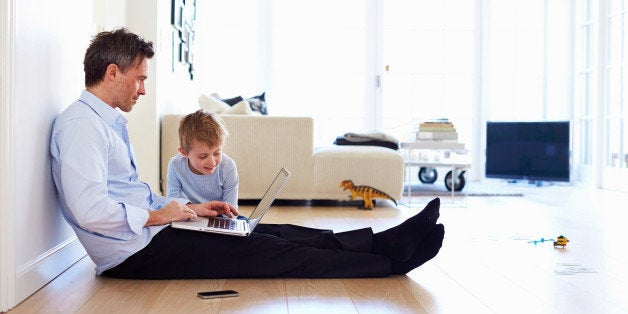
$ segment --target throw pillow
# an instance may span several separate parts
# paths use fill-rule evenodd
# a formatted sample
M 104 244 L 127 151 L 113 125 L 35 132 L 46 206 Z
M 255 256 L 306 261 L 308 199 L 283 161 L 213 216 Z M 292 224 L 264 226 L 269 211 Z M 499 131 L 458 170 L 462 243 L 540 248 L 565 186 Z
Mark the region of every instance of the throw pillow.
M 232 106 L 226 110 L 221 113 L 224 114 L 245 114 L 250 115 L 254 114 L 250 107 L 249 103 L 245 100 L 243 100 Z
M 199 98 L 199 104 L 201 108 L 209 111 L 210 112 L 218 114 L 218 113 L 222 113 L 226 110 L 231 108 L 228 104 L 215 97 L 202 94 Z
M 260 113 L 263 115 L 268 115 L 266 102 L 265 99 L 265 91 L 261 94 L 247 99 L 250 105 L 252 110 Z
M 239 96 L 236 96 L 236 97 L 225 99 L 220 98 L 220 100 L 226 103 L 231 106 L 233 106 L 237 104 L 243 100 L 244 100 L 243 97 Z

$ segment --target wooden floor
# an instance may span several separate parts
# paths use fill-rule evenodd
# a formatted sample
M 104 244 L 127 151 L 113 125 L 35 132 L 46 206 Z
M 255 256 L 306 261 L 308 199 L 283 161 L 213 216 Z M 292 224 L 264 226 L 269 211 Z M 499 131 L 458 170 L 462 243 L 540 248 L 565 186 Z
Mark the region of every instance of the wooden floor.
M 454 199 L 442 198 L 441 217 L 439 221 L 445 225 L 446 233 L 443 247 L 436 258 L 405 276 L 397 276 L 381 279 L 337 279 L 333 280 L 271 279 L 137 281 L 100 278 L 95 276 L 91 260 L 85 258 L 8 313 L 146 313 L 488 313 L 628 313 L 628 252 L 626 248 L 628 216 L 628 194 L 566 186 L 546 186 L 542 187 L 520 187 L 524 197 L 458 197 Z M 272 209 L 265 220 L 269 222 L 298 224 L 341 231 L 369 226 L 379 231 L 399 223 L 422 207 L 429 198 L 413 201 L 413 209 L 381 202 L 372 212 L 349 207 L 278 206 Z M 231 288 L 240 292 L 238 298 L 203 300 L 196 298 L 196 292 Z M 536 240 L 554 238 L 565 235 L 570 241 L 565 248 L 555 248 L 551 242 L 529 242 Z M 249 205 L 241 211 L 251 211 Z

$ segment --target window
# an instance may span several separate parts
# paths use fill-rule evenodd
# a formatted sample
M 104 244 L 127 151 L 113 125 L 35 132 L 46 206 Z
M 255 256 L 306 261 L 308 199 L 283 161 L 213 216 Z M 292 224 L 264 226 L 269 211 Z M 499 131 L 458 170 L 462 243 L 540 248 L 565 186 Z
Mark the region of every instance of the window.
M 258 77 L 258 47 L 260 43 L 258 33 L 258 0 L 241 0 L 239 1 L 197 1 L 198 27 L 196 38 L 199 45 L 198 57 L 193 62 L 199 67 L 195 73 L 195 81 L 199 82 L 202 93 L 217 93 L 224 98 L 229 98 L 241 95 L 246 98 L 257 95 L 263 92 Z
M 483 83 L 487 85 L 488 92 L 486 96 L 488 120 L 498 121 L 511 120 L 520 121 L 569 120 L 571 111 L 571 100 L 572 80 L 570 76 L 572 56 L 570 6 L 570 1 L 553 1 L 535 0 L 527 1 L 504 0 L 484 2 L 489 6 L 484 36 L 487 42 L 488 51 L 482 52 L 487 56 L 483 60 L 487 69 Z
M 307 115 L 315 118 L 315 146 L 329 145 L 344 132 L 378 126 L 404 139 L 420 119 L 447 117 L 456 124 L 460 138 L 474 153 L 475 160 L 482 158 L 484 122 L 506 120 L 524 121 L 571 120 L 574 178 L 588 180 L 609 169 L 628 168 L 628 129 L 626 125 L 628 85 L 628 69 L 625 65 L 628 55 L 628 6 L 621 0 L 498 0 L 389 1 L 385 0 L 311 1 L 242 0 L 236 3 L 224 2 L 199 3 L 199 9 L 205 8 L 205 29 L 198 30 L 205 47 L 198 62 L 203 68 L 199 75 L 208 75 L 201 83 L 203 91 L 217 91 L 223 96 L 251 96 L 267 90 L 269 113 L 276 115 Z M 369 87 L 381 81 L 381 89 Z
M 605 71 L 607 86 L 604 110 L 604 131 L 606 143 L 606 155 L 604 159 L 604 165 L 607 167 L 618 168 L 628 168 L 628 132 L 625 125 L 625 114 L 628 107 L 626 104 L 628 95 L 628 69 L 625 63 L 628 59 L 628 48 L 625 43 L 628 41 L 628 19 L 627 12 L 628 8 L 624 1 L 610 1 L 607 3 L 608 11 L 606 19 L 608 35 L 607 36 L 607 47 L 606 54 Z
M 544 77 L 544 54 L 545 44 L 544 40 L 545 10 L 542 0 L 521 1 L 511 0 L 490 1 L 489 26 L 486 33 L 488 44 L 488 78 L 486 82 L 488 86 L 488 120 L 496 121 L 513 120 L 538 120 L 543 117 L 545 75 Z
M 272 114 L 301 116 L 305 115 L 312 116 L 315 121 L 315 146 L 327 146 L 332 144 L 336 137 L 350 131 L 359 131 L 364 129 L 365 39 L 365 5 L 363 0 L 322 0 L 317 1 L 293 0 L 273 2 L 272 39 L 271 96 L 269 108 Z
M 383 62 L 384 66 L 383 85 L 383 128 L 401 138 L 412 137 L 412 133 L 421 120 L 440 118 L 447 118 L 454 123 L 461 142 L 471 143 L 474 88 L 474 67 L 476 58 L 474 38 L 475 34 L 475 1 L 463 0 L 448 1 L 384 1 L 383 12 Z
M 597 66 L 598 59 L 597 52 L 598 17 L 596 0 L 584 0 L 576 2 L 575 15 L 575 71 L 574 106 L 574 156 L 573 160 L 578 179 L 590 178 L 592 174 L 593 156 L 594 148 L 593 144 L 595 111 L 595 106 L 597 98 L 597 77 L 598 73 Z

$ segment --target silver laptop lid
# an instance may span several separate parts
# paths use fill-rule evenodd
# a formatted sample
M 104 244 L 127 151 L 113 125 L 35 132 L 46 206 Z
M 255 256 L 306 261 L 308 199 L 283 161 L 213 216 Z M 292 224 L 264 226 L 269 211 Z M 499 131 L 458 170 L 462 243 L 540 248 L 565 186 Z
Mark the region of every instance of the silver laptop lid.
M 272 183 L 267 189 L 265 193 L 257 206 L 250 215 L 248 219 L 250 230 L 251 232 L 260 220 L 268 210 L 272 203 L 279 194 L 286 184 L 291 174 L 287 168 L 282 167 L 279 172 L 274 179 Z

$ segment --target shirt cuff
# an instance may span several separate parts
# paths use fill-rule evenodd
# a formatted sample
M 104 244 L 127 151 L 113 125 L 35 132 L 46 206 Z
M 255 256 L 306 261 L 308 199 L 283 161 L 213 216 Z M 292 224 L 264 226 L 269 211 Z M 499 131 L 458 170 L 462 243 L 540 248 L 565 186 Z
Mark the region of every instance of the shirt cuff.
M 127 217 L 127 221 L 132 232 L 140 236 L 144 227 L 148 221 L 149 215 L 148 211 L 142 208 L 137 207 L 130 205 L 125 204 L 126 213 Z

